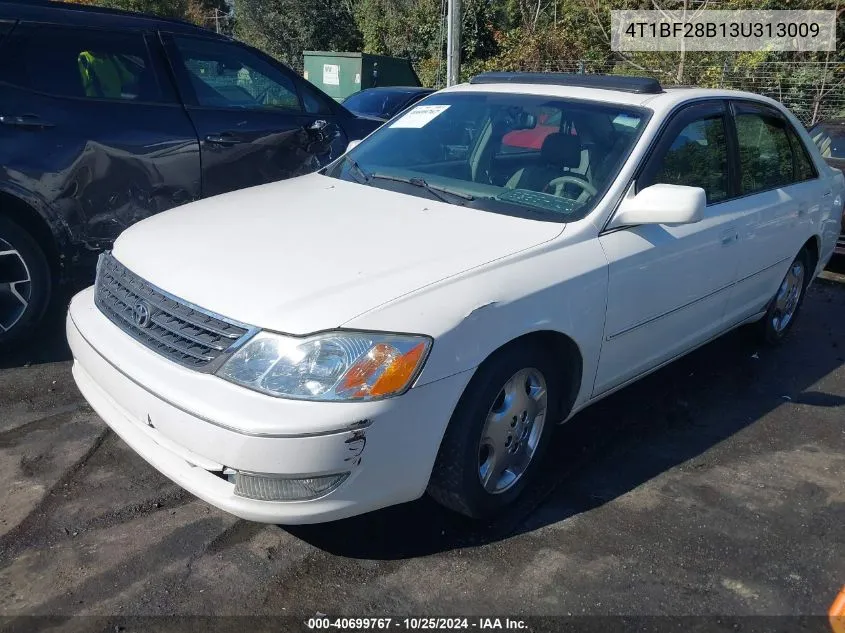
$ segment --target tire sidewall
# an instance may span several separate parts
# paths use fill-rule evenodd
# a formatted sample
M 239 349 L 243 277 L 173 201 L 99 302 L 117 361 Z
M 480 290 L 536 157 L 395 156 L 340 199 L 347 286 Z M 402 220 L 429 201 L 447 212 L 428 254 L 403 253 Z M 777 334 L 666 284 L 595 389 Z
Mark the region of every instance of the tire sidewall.
M 28 307 L 18 322 L 7 332 L 0 332 L 0 350 L 9 348 L 22 342 L 31 335 L 34 328 L 42 318 L 48 306 L 52 291 L 52 277 L 48 263 L 43 251 L 33 237 L 25 230 L 7 218 L 0 216 L 0 238 L 10 243 L 14 249 L 18 251 L 25 262 L 30 274 L 32 293 Z
M 449 425 L 456 424 L 464 430 L 462 462 L 462 487 L 469 506 L 476 517 L 491 517 L 512 504 L 535 477 L 559 415 L 562 379 L 556 374 L 549 354 L 536 345 L 520 345 L 502 351 L 481 367 L 472 380 L 454 413 Z M 478 472 L 479 445 L 483 428 L 490 410 L 506 381 L 522 368 L 535 368 L 541 372 L 546 382 L 548 405 L 540 440 L 529 465 L 518 482 L 506 491 L 498 494 L 490 494 L 483 487 Z

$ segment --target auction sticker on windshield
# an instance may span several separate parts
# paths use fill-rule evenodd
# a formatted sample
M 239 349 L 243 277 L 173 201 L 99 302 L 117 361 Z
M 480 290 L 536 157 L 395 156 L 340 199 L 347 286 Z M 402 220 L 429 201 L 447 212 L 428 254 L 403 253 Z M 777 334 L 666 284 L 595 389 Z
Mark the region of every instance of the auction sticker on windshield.
M 422 105 L 415 107 L 399 119 L 389 126 L 393 128 L 422 128 L 450 107 L 449 105 Z

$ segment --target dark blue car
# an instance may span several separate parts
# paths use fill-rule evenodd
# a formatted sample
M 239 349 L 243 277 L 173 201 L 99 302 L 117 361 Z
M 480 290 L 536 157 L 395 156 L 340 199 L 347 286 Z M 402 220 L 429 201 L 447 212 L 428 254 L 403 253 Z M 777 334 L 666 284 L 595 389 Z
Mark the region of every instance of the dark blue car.
M 251 47 L 187 23 L 113 10 L 45 2 L 0 2 L 0 350 L 32 330 L 49 303 L 53 288 L 70 280 L 87 281 L 93 277 L 95 258 L 128 226 L 153 214 L 193 200 L 313 171 L 342 153 L 350 140 L 361 139 L 382 122 L 355 116 L 284 65 Z M 232 239 L 238 239 L 238 226 L 232 226 Z
M 434 93 L 433 89 L 418 87 L 389 86 L 365 89 L 355 93 L 346 98 L 342 103 L 347 109 L 358 115 L 373 117 L 386 121 L 428 95 Z

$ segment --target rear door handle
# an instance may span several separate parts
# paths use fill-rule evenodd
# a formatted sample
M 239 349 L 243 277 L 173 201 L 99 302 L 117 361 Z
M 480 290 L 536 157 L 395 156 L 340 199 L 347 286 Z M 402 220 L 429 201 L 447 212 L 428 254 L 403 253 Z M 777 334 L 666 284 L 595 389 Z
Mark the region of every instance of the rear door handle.
M 243 140 L 233 134 L 226 132 L 221 133 L 210 134 L 205 137 L 205 141 L 209 143 L 225 146 L 228 146 L 244 142 Z
M 0 124 L 16 127 L 31 129 L 41 129 L 50 128 L 56 126 L 52 123 L 41 119 L 37 116 L 32 114 L 27 114 L 23 115 L 0 115 Z

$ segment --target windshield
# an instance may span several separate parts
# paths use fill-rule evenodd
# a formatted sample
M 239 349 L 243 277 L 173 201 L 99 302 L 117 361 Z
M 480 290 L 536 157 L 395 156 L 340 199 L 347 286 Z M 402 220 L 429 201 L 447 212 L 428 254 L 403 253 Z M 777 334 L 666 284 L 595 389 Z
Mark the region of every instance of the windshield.
M 379 117 L 385 117 L 396 110 L 408 99 L 409 95 L 403 92 L 371 91 L 363 91 L 352 95 L 342 102 L 345 107 L 355 113 Z
M 472 93 L 438 93 L 427 98 L 395 120 L 383 126 L 324 172 L 329 176 L 427 198 L 438 198 L 456 204 L 492 211 L 568 222 L 582 217 L 596 204 L 617 174 L 648 119 L 648 110 L 602 103 L 517 94 Z
M 819 149 L 823 158 L 845 159 L 845 126 L 839 129 L 820 126 L 813 129 L 810 134 L 813 140 Z

